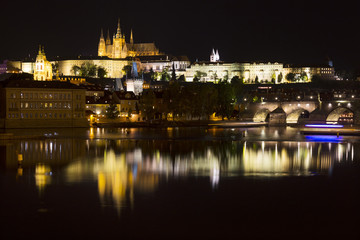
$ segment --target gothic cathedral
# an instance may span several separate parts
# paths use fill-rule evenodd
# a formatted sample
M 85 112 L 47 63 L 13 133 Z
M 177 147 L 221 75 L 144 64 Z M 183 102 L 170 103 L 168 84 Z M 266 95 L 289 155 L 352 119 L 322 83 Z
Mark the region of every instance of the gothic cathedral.
M 130 36 L 130 43 L 126 43 L 125 38 L 125 34 L 121 34 L 120 21 L 119 19 L 116 34 L 114 34 L 111 42 L 109 31 L 108 31 L 106 40 L 105 41 L 102 29 L 99 43 L 98 48 L 98 56 L 104 56 L 108 57 L 112 59 L 121 59 L 129 57 L 148 56 L 153 56 L 160 55 L 159 51 L 156 47 L 154 43 L 134 43 L 132 29 Z

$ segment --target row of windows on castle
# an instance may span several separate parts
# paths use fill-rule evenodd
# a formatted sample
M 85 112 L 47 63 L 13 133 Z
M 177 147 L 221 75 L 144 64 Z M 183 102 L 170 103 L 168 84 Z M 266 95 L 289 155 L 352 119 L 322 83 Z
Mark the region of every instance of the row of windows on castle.
M 67 119 L 72 118 L 72 115 L 69 113 L 54 113 L 48 112 L 50 113 L 19 113 L 21 114 L 17 113 L 9 113 L 8 116 L 9 120 L 10 118 L 14 118 L 16 119 L 20 117 L 22 119 Z M 82 118 L 84 117 L 84 113 L 75 113 L 74 115 L 73 113 L 73 118 Z
M 23 99 L 45 99 L 64 100 L 71 100 L 71 95 L 69 92 L 68 94 L 64 93 L 22 93 L 21 91 L 20 96 L 20 98 Z M 17 94 L 15 93 L 11 93 L 10 96 L 10 98 L 15 99 L 17 98 Z M 75 99 L 77 100 L 81 100 L 82 99 L 82 95 L 75 95 Z
M 49 109 L 71 109 L 71 103 L 69 102 L 21 102 L 20 104 L 20 108 L 23 109 Z M 16 109 L 18 106 L 16 102 L 9 102 L 9 109 Z M 84 104 L 82 103 L 76 103 L 76 108 L 74 109 L 82 109 L 84 108 Z

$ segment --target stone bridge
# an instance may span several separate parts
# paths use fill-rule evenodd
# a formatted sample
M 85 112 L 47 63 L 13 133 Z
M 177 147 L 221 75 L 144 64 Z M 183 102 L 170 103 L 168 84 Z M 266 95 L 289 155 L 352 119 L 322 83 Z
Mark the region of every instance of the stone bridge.
M 310 101 L 300 101 L 278 102 L 274 101 L 272 102 L 250 103 L 240 103 L 239 109 L 244 111 L 239 115 L 242 120 L 257 122 L 264 122 L 268 121 L 270 115 L 276 108 L 277 112 L 283 110 L 286 116 L 286 124 L 294 124 L 299 123 L 300 119 L 308 122 L 329 123 L 338 123 L 340 118 L 341 121 L 347 121 L 350 123 L 360 123 L 359 115 L 354 107 L 355 99 L 353 100 L 336 100 L 319 102 L 318 100 Z

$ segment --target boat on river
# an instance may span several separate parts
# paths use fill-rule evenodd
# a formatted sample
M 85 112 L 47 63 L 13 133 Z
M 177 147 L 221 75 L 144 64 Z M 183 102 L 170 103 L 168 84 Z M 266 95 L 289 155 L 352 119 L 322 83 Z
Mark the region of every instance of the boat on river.
M 360 137 L 360 128 L 355 127 L 351 126 L 346 126 L 338 124 L 306 124 L 305 126 L 300 128 L 300 132 L 303 134 L 307 134 L 326 135 L 338 135 L 336 136 L 343 135 L 359 135 Z

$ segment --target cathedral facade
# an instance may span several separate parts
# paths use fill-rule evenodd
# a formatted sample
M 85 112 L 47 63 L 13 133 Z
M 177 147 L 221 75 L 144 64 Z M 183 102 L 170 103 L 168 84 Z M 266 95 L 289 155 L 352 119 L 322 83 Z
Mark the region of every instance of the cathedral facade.
M 120 59 L 130 57 L 153 56 L 160 55 L 159 49 L 157 49 L 154 43 L 134 43 L 132 30 L 131 29 L 130 40 L 129 44 L 125 40 L 125 34 L 121 33 L 120 21 L 119 19 L 116 33 L 113 37 L 111 42 L 109 31 L 108 31 L 106 40 L 105 40 L 102 29 L 98 48 L 98 56 L 104 56 L 108 57 L 112 59 Z
M 39 46 L 38 56 L 37 54 L 34 70 L 34 80 L 44 81 L 48 80 L 52 80 L 53 76 L 52 71 L 52 66 L 51 64 L 46 58 L 45 52 L 43 47 Z

